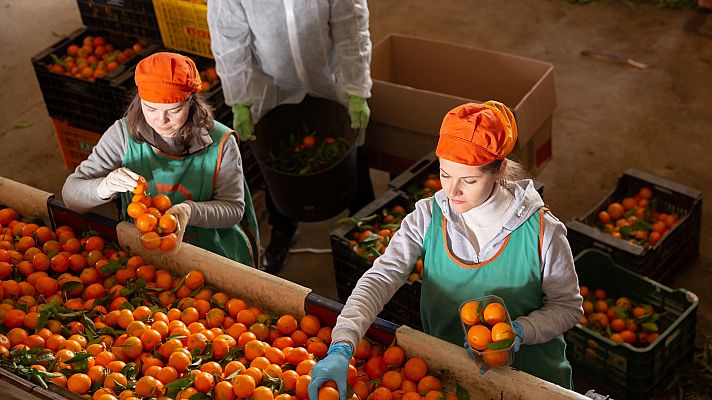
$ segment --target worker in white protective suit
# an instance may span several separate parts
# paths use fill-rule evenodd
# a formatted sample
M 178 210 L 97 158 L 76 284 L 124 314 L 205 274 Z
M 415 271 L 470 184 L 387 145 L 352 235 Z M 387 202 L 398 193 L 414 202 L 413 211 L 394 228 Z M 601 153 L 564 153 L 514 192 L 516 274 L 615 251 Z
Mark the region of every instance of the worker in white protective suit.
M 253 139 L 254 125 L 268 112 L 279 105 L 300 103 L 306 95 L 338 101 L 348 108 L 353 127 L 363 132 L 367 126 L 370 114 L 366 99 L 370 97 L 372 82 L 370 76 L 371 43 L 368 27 L 368 11 L 366 0 L 318 0 L 309 2 L 297 0 L 209 0 L 208 5 L 208 21 L 211 38 L 211 46 L 226 102 L 233 110 L 233 127 L 243 141 Z M 284 266 L 291 246 L 297 238 L 297 223 L 280 214 L 268 194 L 267 207 L 270 214 L 269 222 L 272 227 L 270 242 L 264 255 L 263 269 L 275 274 Z M 364 150 L 360 146 L 357 153 L 358 162 L 357 195 L 350 207 L 352 214 L 370 202 L 374 197 Z M 359 146 L 363 145 L 364 137 L 363 133 L 358 140 Z

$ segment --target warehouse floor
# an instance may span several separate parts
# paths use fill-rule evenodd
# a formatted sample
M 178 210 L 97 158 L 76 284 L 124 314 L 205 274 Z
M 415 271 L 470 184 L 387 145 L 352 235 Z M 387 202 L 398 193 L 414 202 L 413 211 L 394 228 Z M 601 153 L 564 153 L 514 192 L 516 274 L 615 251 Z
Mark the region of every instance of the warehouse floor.
M 618 1 L 604 0 L 592 5 L 576 5 L 564 0 L 524 2 L 508 0 L 470 1 L 370 0 L 372 40 L 376 42 L 392 31 L 491 49 L 550 62 L 555 66 L 558 107 L 555 112 L 553 130 L 554 158 L 537 178 L 545 184 L 546 202 L 563 222 L 585 213 L 613 188 L 618 176 L 627 168 L 638 168 L 708 193 L 712 188 L 712 164 L 708 158 L 712 143 L 712 14 L 693 10 L 666 10 L 648 6 L 631 8 Z M 30 58 L 82 24 L 75 0 L 46 0 L 24 1 L 0 0 L 0 70 L 4 78 L 0 82 L 0 175 L 59 195 L 66 175 L 31 62 Z M 700 345 L 705 333 L 712 333 L 712 214 L 712 205 L 708 198 L 703 205 L 700 258 L 676 275 L 669 285 L 689 289 L 700 297 L 696 342 Z M 294 253 L 280 276 L 312 288 L 315 292 L 331 298 L 337 297 L 330 254 Z M 302 225 L 297 248 L 328 249 L 333 220 Z M 580 52 L 587 49 L 609 52 L 650 65 L 649 70 L 583 57 Z M 388 177 L 383 171 L 372 171 L 377 192 L 384 190 Z M 263 223 L 263 239 L 268 239 L 268 228 Z

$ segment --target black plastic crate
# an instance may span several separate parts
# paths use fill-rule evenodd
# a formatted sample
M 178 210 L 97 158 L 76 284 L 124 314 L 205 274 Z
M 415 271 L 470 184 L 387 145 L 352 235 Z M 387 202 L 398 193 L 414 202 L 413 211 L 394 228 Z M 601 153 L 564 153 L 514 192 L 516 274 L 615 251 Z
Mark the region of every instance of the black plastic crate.
M 567 236 L 574 254 L 589 248 L 599 248 L 610 254 L 615 262 L 641 274 L 657 280 L 664 281 L 682 268 L 692 263 L 699 253 L 701 216 L 703 192 L 636 169 L 629 169 L 619 178 L 616 188 L 583 217 L 574 219 L 567 223 Z M 613 237 L 595 227 L 599 212 L 606 209 L 610 203 L 637 194 L 642 187 L 650 187 L 657 204 L 657 211 L 680 216 L 677 224 L 672 228 L 653 246 L 644 246 Z
M 76 127 L 95 132 L 103 132 L 122 116 L 134 92 L 134 85 L 133 75 L 125 73 L 142 58 L 158 50 L 157 44 L 144 44 L 141 53 L 135 55 L 105 76 L 92 81 L 49 71 L 48 67 L 53 64 L 52 54 L 63 57 L 71 44 L 80 44 L 86 36 L 102 36 L 117 49 L 129 48 L 139 40 L 134 36 L 114 35 L 102 31 L 80 28 L 32 58 L 33 65 L 49 115 L 54 118 L 67 121 Z
M 373 264 L 355 253 L 349 241 L 356 228 L 349 224 L 341 224 L 330 234 L 333 261 L 336 278 L 338 295 L 341 302 L 345 302 L 363 273 L 369 269 Z M 422 331 L 422 324 L 420 316 L 420 302 L 421 282 L 417 282 L 407 283 L 398 290 L 384 308 L 379 317 L 397 324 L 404 324 Z M 407 212 L 413 211 L 414 202 L 400 191 L 388 190 L 371 203 L 357 213 L 352 217 L 357 219 L 380 213 L 384 207 L 391 208 L 397 205 L 403 206 Z
M 148 38 L 157 43 L 161 43 L 161 36 L 152 0 L 77 0 L 80 13 L 84 25 L 92 29 L 97 29 L 113 33 L 134 35 Z
M 611 391 L 615 398 L 648 399 L 663 386 L 678 363 L 691 357 L 694 347 L 698 302 L 697 296 L 684 289 L 672 289 L 629 270 L 615 263 L 609 255 L 594 249 L 589 249 L 579 254 L 574 260 L 580 284 L 592 290 L 599 288 L 605 289 L 609 297 L 627 297 L 634 303 L 649 304 L 662 313 L 657 323 L 660 327 L 659 337 L 646 348 L 638 348 L 626 343 L 618 344 L 579 324 L 565 333 L 567 356 L 576 371 L 584 375 L 587 380 Z
M 305 309 L 306 313 L 314 315 L 318 317 L 323 325 L 333 327 L 336 323 L 337 318 L 343 309 L 344 305 L 335 301 L 325 298 L 314 293 L 309 293 L 305 299 Z M 389 346 L 395 339 L 396 330 L 400 326 L 381 318 L 376 318 L 372 324 L 368 329 L 364 336 L 384 346 Z
M 422 189 L 423 183 L 429 174 L 434 174 L 439 181 L 439 162 L 434 150 L 414 164 L 405 171 L 393 179 L 389 184 L 389 188 L 402 191 L 408 194 L 415 200 L 424 197 L 428 197 L 433 193 L 423 193 Z M 534 184 L 535 188 L 542 198 L 544 198 L 544 186 L 541 182 L 534 180 Z

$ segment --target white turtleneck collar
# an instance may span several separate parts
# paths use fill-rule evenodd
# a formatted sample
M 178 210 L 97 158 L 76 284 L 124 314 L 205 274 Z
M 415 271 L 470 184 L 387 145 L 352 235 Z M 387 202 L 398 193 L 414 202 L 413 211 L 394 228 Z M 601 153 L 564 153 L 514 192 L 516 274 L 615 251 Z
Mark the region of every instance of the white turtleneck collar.
M 465 223 L 467 234 L 474 247 L 477 252 L 488 242 L 498 234 L 514 212 L 512 206 L 514 203 L 514 197 L 511 192 L 499 184 L 495 184 L 493 192 L 487 200 L 480 205 L 466 212 L 461 214 Z

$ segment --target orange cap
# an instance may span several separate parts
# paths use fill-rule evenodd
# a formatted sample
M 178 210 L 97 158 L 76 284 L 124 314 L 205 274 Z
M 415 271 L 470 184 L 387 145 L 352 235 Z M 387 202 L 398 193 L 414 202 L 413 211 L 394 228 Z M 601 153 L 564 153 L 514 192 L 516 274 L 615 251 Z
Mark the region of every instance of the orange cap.
M 511 111 L 502 103 L 495 101 L 488 101 L 482 104 L 468 103 L 457 107 L 448 112 L 442 123 L 439 140 L 436 151 L 437 156 L 457 163 L 474 166 L 485 165 L 493 161 L 504 159 L 513 149 L 517 139 L 517 128 L 515 119 Z
M 180 102 L 186 100 L 191 93 L 199 91 L 202 85 L 199 73 L 194 62 L 188 57 L 179 54 L 166 52 L 158 52 L 142 60 L 137 64 L 135 72 L 135 82 L 138 88 L 139 97 L 146 101 L 167 104 Z

